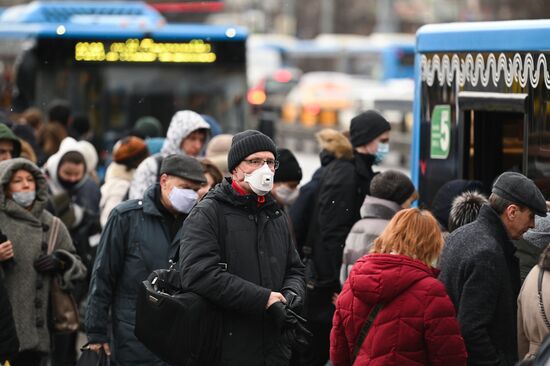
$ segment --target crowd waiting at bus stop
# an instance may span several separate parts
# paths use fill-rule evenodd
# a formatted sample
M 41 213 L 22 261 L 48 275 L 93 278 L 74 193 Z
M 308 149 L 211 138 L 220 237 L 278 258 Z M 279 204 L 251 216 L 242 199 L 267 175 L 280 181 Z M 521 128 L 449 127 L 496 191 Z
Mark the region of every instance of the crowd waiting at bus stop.
M 391 124 L 379 113 L 370 109 L 352 118 L 348 132 L 326 129 L 317 132 L 320 166 L 309 182 L 303 182 L 302 168 L 292 151 L 277 147 L 272 138 L 256 130 L 214 135 L 211 120 L 191 110 L 176 111 L 162 137 L 162 123 L 152 117 L 141 119 L 113 147 L 104 177 L 97 175 L 98 156 L 91 133 L 81 130 L 67 102 L 53 101 L 44 116 L 34 108 L 0 125 L 0 362 L 11 365 L 74 365 L 85 357 L 102 357 L 117 365 L 324 365 L 330 361 L 334 365 L 498 365 L 531 364 L 547 350 L 549 296 L 542 285 L 548 283 L 550 228 L 547 201 L 532 180 L 517 172 L 502 172 L 489 188 L 476 180 L 451 180 L 439 189 L 430 210 L 413 206 L 419 195 L 410 177 L 396 170 L 379 171 L 378 165 L 385 159 L 392 134 Z M 199 301 L 200 306 L 181 305 L 170 321 L 155 325 L 144 317 L 140 294 L 153 273 L 157 282 L 165 281 L 159 273 L 175 274 L 172 292 L 161 290 L 163 296 L 180 294 Z M 56 318 L 55 290 L 73 296 L 78 317 Z M 60 132 L 57 138 L 44 134 L 45 130 Z M 173 353 L 189 352 L 174 362 Z M 174 329 L 174 324 L 188 324 L 188 328 Z

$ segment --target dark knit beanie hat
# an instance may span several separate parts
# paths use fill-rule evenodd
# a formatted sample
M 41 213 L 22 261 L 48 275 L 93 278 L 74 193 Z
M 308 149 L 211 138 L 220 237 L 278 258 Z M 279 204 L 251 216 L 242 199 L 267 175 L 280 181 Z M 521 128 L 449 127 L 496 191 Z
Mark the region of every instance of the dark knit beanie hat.
M 500 197 L 512 202 L 513 203 L 525 206 L 533 210 L 536 215 L 544 217 L 546 216 L 547 209 L 545 199 L 541 192 L 532 180 L 521 174 L 516 172 L 505 172 L 500 175 L 493 184 L 492 193 L 494 193 Z
M 265 151 L 271 151 L 277 159 L 277 155 L 276 146 L 272 139 L 260 132 L 255 130 L 246 130 L 233 136 L 231 146 L 228 155 L 228 171 L 232 172 L 235 167 L 248 156 L 256 152 Z
M 279 166 L 275 173 L 274 182 L 288 182 L 295 181 L 299 182 L 302 178 L 302 171 L 300 166 L 296 158 L 292 152 L 288 149 L 280 148 L 278 150 L 278 154 Z
M 389 170 L 375 175 L 370 184 L 370 195 L 374 197 L 394 202 L 400 205 L 412 196 L 415 191 L 415 188 L 411 180 L 404 174 L 398 171 L 392 170 Z
M 373 110 L 369 110 L 358 115 L 351 120 L 350 133 L 350 139 L 353 147 L 356 147 L 367 144 L 372 141 L 383 133 L 391 129 L 390 123 L 379 113 Z

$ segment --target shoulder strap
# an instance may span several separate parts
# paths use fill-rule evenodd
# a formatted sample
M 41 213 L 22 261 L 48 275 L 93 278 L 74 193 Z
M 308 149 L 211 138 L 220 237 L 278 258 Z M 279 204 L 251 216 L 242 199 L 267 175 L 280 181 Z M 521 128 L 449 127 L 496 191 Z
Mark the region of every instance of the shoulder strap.
M 359 334 L 359 336 L 355 344 L 351 362 L 351 365 L 353 365 L 359 352 L 362 345 L 367 335 L 369 330 L 373 323 L 376 316 L 383 306 L 383 303 L 377 303 L 374 307 L 369 314 L 368 318 L 363 325 Z
M 218 219 L 218 231 L 219 235 L 218 239 L 218 243 L 220 247 L 220 258 L 221 262 L 219 263 L 221 267 L 225 270 L 227 270 L 226 245 L 225 237 L 224 233 L 226 233 L 226 228 L 225 215 L 223 211 L 223 204 L 216 200 L 212 199 L 217 204 L 215 209 Z M 175 264 L 179 261 L 179 248 L 171 259 L 170 258 L 170 263 Z
M 542 317 L 545 324 L 548 330 L 549 329 L 550 331 L 550 323 L 547 317 L 545 310 L 543 301 L 542 288 L 542 284 L 545 270 L 543 268 L 539 267 L 540 268 L 538 278 L 538 294 L 539 306 Z
M 156 178 L 155 182 L 158 182 L 160 177 L 160 175 L 161 165 L 164 158 L 162 155 L 157 155 L 156 157 L 155 155 L 155 160 L 157 163 L 157 171 Z
M 218 243 L 220 247 L 220 258 L 222 262 L 220 262 L 220 266 L 225 270 L 227 270 L 226 244 L 225 238 L 226 228 L 225 216 L 222 203 L 216 200 L 215 201 L 217 206 L 216 210 L 218 218 Z
M 48 244 L 47 255 L 51 254 L 54 250 L 58 235 L 60 222 L 60 219 L 54 216 L 53 216 L 51 225 L 49 238 L 48 240 Z

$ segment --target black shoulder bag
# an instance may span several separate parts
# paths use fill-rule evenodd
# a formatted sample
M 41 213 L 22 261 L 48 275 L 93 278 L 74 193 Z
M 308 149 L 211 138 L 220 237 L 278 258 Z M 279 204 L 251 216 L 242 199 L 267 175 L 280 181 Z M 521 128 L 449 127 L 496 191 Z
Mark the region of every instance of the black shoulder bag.
M 353 365 L 357 357 L 361 347 L 367 335 L 369 330 L 373 323 L 375 318 L 383 306 L 383 303 L 377 303 L 374 307 L 369 314 L 368 318 L 363 325 L 360 331 L 359 336 L 355 344 L 353 353 L 351 361 L 351 365 Z
M 179 250 L 170 261 L 170 268 L 155 270 L 142 284 L 139 291 L 136 308 L 135 335 L 148 349 L 169 364 L 190 366 L 195 365 L 218 365 L 221 352 L 222 325 L 222 312 L 212 303 L 205 298 L 195 293 L 182 288 L 179 271 L 175 269 L 179 258 Z M 220 244 L 220 256 L 222 261 L 226 261 L 224 233 L 225 219 L 221 204 L 218 203 L 216 208 L 219 222 Z M 220 263 L 221 267 L 226 271 L 227 263 Z

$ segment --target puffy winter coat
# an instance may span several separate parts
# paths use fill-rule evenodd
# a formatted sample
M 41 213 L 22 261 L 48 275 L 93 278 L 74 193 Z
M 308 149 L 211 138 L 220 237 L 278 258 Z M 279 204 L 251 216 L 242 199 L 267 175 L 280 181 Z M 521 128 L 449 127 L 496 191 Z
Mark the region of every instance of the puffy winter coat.
M 0 229 L 12 243 L 14 252 L 14 265 L 2 266 L 5 277 L 5 284 L 12 307 L 16 328 L 20 343 L 20 351 L 30 350 L 48 353 L 50 349 L 50 337 L 48 327 L 48 310 L 51 276 L 39 273 L 34 268 L 33 263 L 40 256 L 44 254 L 47 248 L 43 248 L 43 243 L 48 241 L 53 216 L 45 208 L 48 197 L 47 183 L 43 173 L 31 162 L 22 158 L 18 158 L 4 161 L 0 163 Z M 5 188 L 15 171 L 23 169 L 33 174 L 36 184 L 36 198 L 30 211 L 25 209 L 6 196 Z M 73 289 L 77 281 L 85 277 L 86 271 L 80 259 L 74 254 L 75 250 L 66 227 L 61 223 L 55 245 L 55 250 L 63 250 L 65 254 L 70 255 L 70 262 L 63 276 L 62 286 L 67 289 Z
M 100 218 L 101 228 L 105 227 L 110 213 L 114 208 L 128 196 L 129 190 L 133 176 L 135 172 L 135 169 L 128 170 L 124 165 L 112 162 L 107 169 L 105 177 L 105 182 L 101 187 L 100 214 Z
M 155 195 L 160 194 L 159 185 L 154 185 L 147 191 L 143 199 L 126 201 L 117 206 L 112 212 L 101 238 L 91 280 L 86 321 L 86 329 L 90 343 L 109 343 L 108 330 L 111 318 L 112 322 L 114 355 L 117 365 L 162 365 L 161 361 L 146 348 L 134 335 L 136 301 L 140 284 L 153 270 L 168 267 L 168 261 L 177 249 L 177 241 L 173 247 L 169 229 L 164 224 L 165 219 L 155 204 Z
M 346 239 L 343 255 L 343 259 L 340 276 L 340 280 L 343 285 L 351 270 L 354 263 L 361 257 L 369 252 L 375 239 L 381 234 L 391 219 L 402 207 L 394 202 L 370 196 L 366 196 L 360 211 L 362 219 L 355 223 Z
M 198 114 L 189 110 L 177 112 L 172 118 L 160 153 L 152 155 L 145 159 L 138 167 L 135 173 L 130 187 L 129 196 L 130 199 L 139 199 L 143 197 L 145 190 L 157 181 L 158 173 L 160 168 L 158 164 L 159 156 L 164 157 L 173 154 L 183 154 L 181 147 L 182 141 L 193 132 L 200 129 L 210 130 L 210 125 Z
M 330 357 L 334 366 L 351 365 L 351 357 L 361 329 L 370 312 L 377 303 L 384 304 L 375 318 L 358 354 L 355 365 L 405 366 L 414 365 L 439 365 L 443 366 L 466 365 L 467 356 L 464 343 L 460 333 L 453 306 L 443 286 L 435 277 L 435 270 L 418 261 L 406 256 L 386 254 L 368 254 L 357 261 L 337 300 L 331 334 Z
M 256 195 L 239 196 L 231 186 L 229 177 L 211 191 L 197 204 L 183 224 L 179 265 L 183 286 L 209 299 L 223 310 L 223 332 L 221 366 L 244 365 L 251 366 L 288 365 L 291 350 L 264 309 L 272 291 L 284 293 L 289 289 L 303 298 L 305 290 L 304 269 L 293 244 L 286 216 L 279 208 L 270 194 L 266 195 L 266 202 L 258 207 Z M 220 244 L 225 246 L 225 260 L 221 256 Z M 227 271 L 220 266 L 220 262 L 227 263 Z
M 550 330 L 545 323 L 541 310 L 538 295 L 538 279 L 541 267 L 537 264 L 529 273 L 523 284 L 518 300 L 518 348 L 519 358 L 521 359 L 534 357 L 537 353 L 546 335 L 550 334 Z M 544 310 L 548 318 L 550 315 L 550 271 L 546 270 L 543 275 L 542 290 Z
M 469 356 L 469 365 L 515 365 L 518 359 L 517 346 L 517 298 L 520 288 L 519 264 L 514 254 L 515 249 L 499 216 L 489 205 L 483 205 L 475 221 L 457 229 L 448 236 L 439 262 L 441 270 L 439 278 L 444 283 L 450 298 L 456 308 L 462 334 L 465 340 Z

